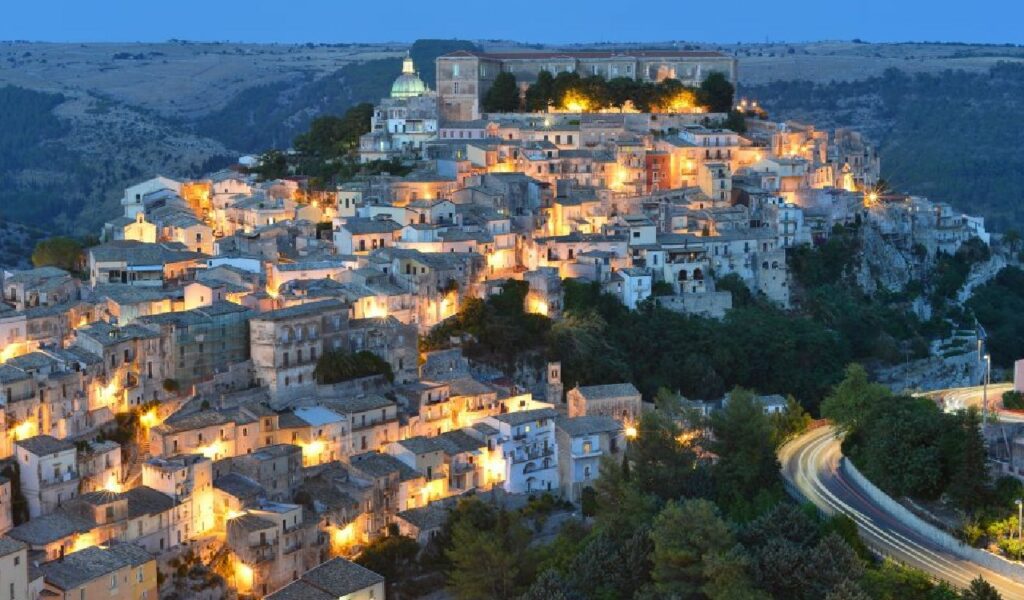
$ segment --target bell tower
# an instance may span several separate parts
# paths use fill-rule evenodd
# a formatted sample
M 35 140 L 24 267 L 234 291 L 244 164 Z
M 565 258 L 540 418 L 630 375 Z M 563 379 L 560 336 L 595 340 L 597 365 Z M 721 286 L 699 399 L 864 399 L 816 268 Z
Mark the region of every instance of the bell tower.
M 546 393 L 545 400 L 557 406 L 562 404 L 563 400 L 563 392 L 564 390 L 561 375 L 561 366 L 560 362 L 551 362 L 547 364 L 546 379 Z

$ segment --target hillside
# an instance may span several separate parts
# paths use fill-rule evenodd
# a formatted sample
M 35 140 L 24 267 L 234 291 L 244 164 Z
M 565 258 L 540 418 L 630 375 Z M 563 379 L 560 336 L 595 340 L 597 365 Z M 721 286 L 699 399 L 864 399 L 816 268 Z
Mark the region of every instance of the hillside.
M 0 43 L 0 189 L 0 217 L 57 232 L 92 234 L 118 210 L 117 202 L 125 185 L 153 174 L 190 176 L 227 164 L 241 154 L 285 146 L 318 114 L 340 113 L 355 103 L 374 100 L 387 93 L 408 45 L 194 43 L 173 41 L 148 44 L 86 44 Z M 1024 49 L 1011 46 L 975 46 L 951 44 L 871 44 L 848 42 L 821 42 L 804 44 L 748 44 L 699 47 L 734 53 L 741 59 L 741 94 L 759 98 L 776 117 L 812 120 L 822 125 L 849 125 L 861 128 L 881 143 L 887 179 L 900 189 L 950 199 L 961 207 L 987 215 L 997 227 L 1019 221 L 1020 153 L 1006 129 L 1024 73 L 998 63 L 1024 60 Z M 426 81 L 433 83 L 433 57 L 456 48 L 479 47 L 489 50 L 523 48 L 514 42 L 437 40 L 414 43 L 411 52 Z M 681 41 L 643 45 L 696 49 Z M 982 146 L 985 152 L 965 151 Z

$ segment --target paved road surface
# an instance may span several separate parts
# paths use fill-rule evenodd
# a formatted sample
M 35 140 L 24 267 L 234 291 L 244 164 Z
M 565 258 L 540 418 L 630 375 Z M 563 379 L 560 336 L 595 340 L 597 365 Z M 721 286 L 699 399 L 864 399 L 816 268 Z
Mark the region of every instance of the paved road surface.
M 863 540 L 873 549 L 961 588 L 966 587 L 970 581 L 980 575 L 997 587 L 1005 600 L 1024 600 L 1024 582 L 1017 582 L 970 562 L 959 558 L 933 544 L 903 524 L 894 516 L 872 502 L 863 491 L 839 471 L 840 444 L 831 427 L 824 427 L 812 431 L 786 444 L 780 451 L 780 460 L 784 477 L 798 493 L 828 514 L 845 513 L 858 524 Z
M 984 386 L 975 386 L 973 387 L 953 388 L 926 392 L 921 395 L 942 401 L 944 407 L 948 410 L 958 410 L 973 406 L 981 409 L 984 396 Z M 1001 406 L 1001 397 L 1003 393 L 1012 389 L 1012 383 L 993 383 L 988 386 L 988 405 L 992 415 L 998 414 L 998 420 L 1005 422 L 1024 422 L 1024 413 L 1012 411 L 1002 411 Z

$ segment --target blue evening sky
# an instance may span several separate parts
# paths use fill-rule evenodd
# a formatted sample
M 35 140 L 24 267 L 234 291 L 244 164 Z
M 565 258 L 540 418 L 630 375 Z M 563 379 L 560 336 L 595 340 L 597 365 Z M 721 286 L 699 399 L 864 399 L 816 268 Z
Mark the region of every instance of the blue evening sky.
M 230 0 L 0 0 L 0 40 L 75 41 L 162 41 L 173 38 L 203 41 L 295 42 L 354 42 L 411 41 L 418 38 L 509 39 L 531 42 L 656 41 L 679 40 L 726 43 L 860 38 L 872 42 L 913 41 L 954 41 L 996 43 L 1024 43 L 1024 0 L 853 0 L 842 2 L 823 0 L 639 0 L 418 0 L 249 0 L 245 2 Z

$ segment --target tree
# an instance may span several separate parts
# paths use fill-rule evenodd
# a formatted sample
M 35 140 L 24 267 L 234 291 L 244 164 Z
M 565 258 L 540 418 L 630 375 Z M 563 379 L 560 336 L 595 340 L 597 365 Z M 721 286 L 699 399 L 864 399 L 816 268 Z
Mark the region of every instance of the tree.
M 658 411 L 648 411 L 641 416 L 636 439 L 630 445 L 628 455 L 633 472 L 633 481 L 640 492 L 666 500 L 704 495 L 707 487 L 707 467 L 700 461 L 693 447 L 694 440 L 687 443 L 680 443 L 682 432 L 676 424 Z
M 401 584 L 404 578 L 414 575 L 415 560 L 419 551 L 419 544 L 414 540 L 406 536 L 396 535 L 389 535 L 372 543 L 356 558 L 355 562 L 385 577 L 389 586 L 396 586 Z
M 891 392 L 884 386 L 869 382 L 866 370 L 861 365 L 854 363 L 847 366 L 844 379 L 824 400 L 821 406 L 822 416 L 831 419 L 839 429 L 849 432 L 858 429 L 861 423 L 868 419 L 872 410 L 875 406 L 891 397 Z
M 650 558 L 653 548 L 649 527 L 640 527 L 623 539 L 603 530 L 591 539 L 572 562 L 567 570 L 574 588 L 587 598 L 631 598 L 635 592 L 650 582 L 651 566 Z
M 962 436 L 962 447 L 954 455 L 955 464 L 953 473 L 946 491 L 957 505 L 970 512 L 986 505 L 991 495 L 987 464 L 987 451 L 981 428 L 981 420 L 977 407 L 971 407 L 956 416 L 957 424 Z
M 718 113 L 729 113 L 735 105 L 733 101 L 735 89 L 725 74 L 716 71 L 709 74 L 700 85 L 697 95 L 698 102 L 708 108 L 709 112 Z
M 804 591 L 804 597 L 808 600 L 823 598 L 847 582 L 858 581 L 863 574 L 863 566 L 856 554 L 839 536 L 833 533 L 826 536 L 819 542 L 809 554 L 804 562 L 805 575 L 804 579 L 810 582 L 810 586 Z
M 1002 394 L 1003 407 L 1006 409 L 1015 410 L 1024 410 L 1024 394 L 1014 390 L 1008 390 Z
M 871 600 L 871 597 L 866 594 L 853 580 L 846 579 L 827 593 L 824 600 Z
M 483 107 L 485 112 L 516 112 L 520 106 L 520 94 L 515 75 L 502 70 L 496 77 L 483 99 Z
M 773 442 L 776 447 L 780 446 L 791 438 L 802 433 L 807 430 L 811 423 L 811 417 L 796 400 L 793 396 L 787 396 L 785 411 L 773 413 L 768 417 L 772 428 L 772 436 Z
M 704 562 L 704 574 L 706 582 L 701 591 L 710 600 L 769 600 L 770 596 L 764 592 L 755 588 L 749 576 L 750 559 L 742 546 L 737 545 L 724 553 L 714 554 L 706 558 Z
M 295 148 L 300 152 L 324 158 L 340 157 L 349 155 L 357 149 L 360 136 L 370 131 L 373 105 L 369 103 L 360 103 L 348 109 L 342 117 L 330 115 L 319 117 L 313 120 L 308 131 L 296 137 L 294 141 Z
M 269 180 L 280 179 L 289 175 L 290 171 L 290 167 L 288 157 L 285 153 L 278 150 L 269 150 L 261 155 L 257 166 L 248 170 L 258 175 L 262 180 Z
M 710 448 L 718 457 L 712 471 L 717 496 L 722 505 L 733 511 L 749 512 L 753 500 L 762 492 L 776 492 L 779 487 L 779 466 L 773 442 L 773 431 L 760 403 L 750 391 L 738 388 L 730 393 L 728 401 L 722 409 L 713 414 L 711 424 L 714 435 Z
M 715 555 L 724 553 L 733 547 L 733 535 L 728 525 L 720 516 L 717 508 L 711 501 L 701 499 L 670 501 L 655 519 L 651 532 L 654 548 L 652 559 L 654 565 L 652 573 L 657 591 L 667 596 L 674 595 L 685 598 L 697 595 L 706 583 L 705 561 Z
M 37 242 L 31 257 L 34 268 L 49 266 L 57 267 L 68 271 L 76 271 L 83 262 L 83 248 L 80 242 L 70 237 L 56 236 Z
M 533 112 L 546 112 L 548 107 L 554 101 L 554 77 L 548 70 L 541 70 L 538 74 L 536 81 L 528 88 L 525 96 L 526 110 Z
M 389 382 L 394 381 L 394 375 L 391 365 L 386 361 L 370 351 L 360 351 L 352 354 L 338 350 L 332 350 L 326 352 L 319 357 L 314 371 L 314 375 L 320 384 L 332 384 L 375 375 L 384 375 Z
M 876 598 L 882 600 L 957 600 L 961 598 L 960 594 L 944 583 L 936 584 L 923 572 L 906 567 L 886 559 L 877 567 L 867 571 L 861 582 L 861 586 L 870 598 Z
M 582 489 L 580 496 L 581 512 L 584 517 L 591 517 L 596 515 L 597 509 L 597 496 L 596 492 L 592 486 L 587 486 Z
M 599 465 L 599 477 L 595 483 L 597 528 L 623 540 L 639 527 L 649 522 L 657 511 L 655 499 L 643 493 L 632 482 L 632 470 L 626 457 L 620 465 L 611 456 L 603 456 Z
M 469 520 L 460 521 L 453 530 L 452 546 L 447 553 L 452 565 L 449 575 L 449 588 L 456 597 L 465 600 L 489 599 L 504 600 L 515 598 L 524 591 L 531 578 L 527 556 L 530 533 L 522 523 L 517 514 L 501 510 L 492 530 L 477 529 Z
M 961 597 L 965 600 L 1003 600 L 996 588 L 979 576 L 972 581 L 967 589 L 963 590 Z
M 584 597 L 580 595 L 566 579 L 555 570 L 547 570 L 530 586 L 526 593 L 519 597 L 519 600 L 584 600 Z

